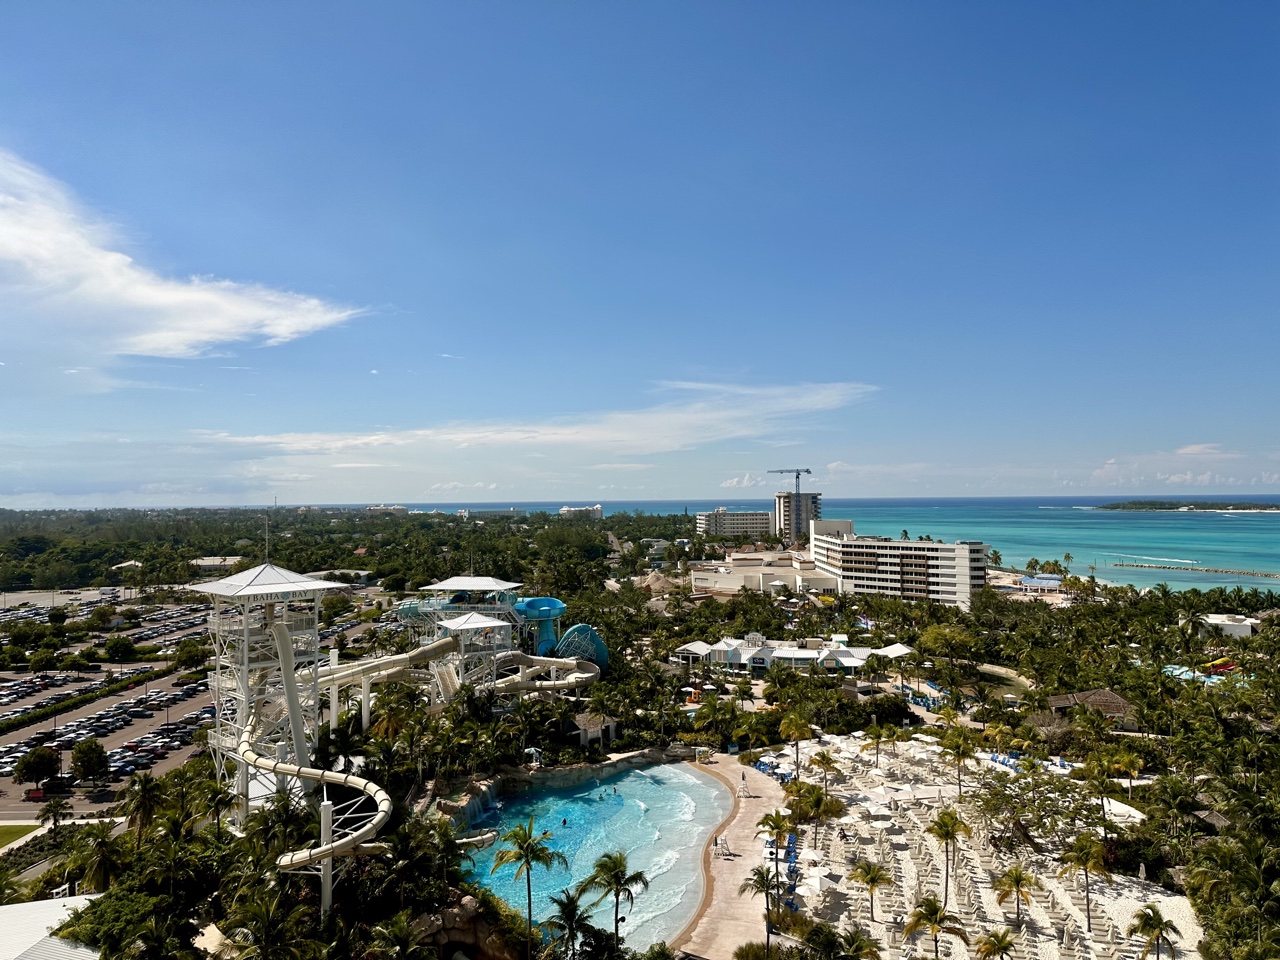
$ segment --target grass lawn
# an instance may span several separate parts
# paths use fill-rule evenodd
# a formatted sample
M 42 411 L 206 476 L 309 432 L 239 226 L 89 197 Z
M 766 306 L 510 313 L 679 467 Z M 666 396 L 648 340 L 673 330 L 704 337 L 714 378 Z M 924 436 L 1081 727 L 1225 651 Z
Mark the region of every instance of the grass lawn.
M 979 670 L 980 679 L 993 687 L 993 695 L 998 698 L 1006 694 L 1011 694 L 1020 698 L 1026 694 L 1026 686 L 1018 680 L 1014 680 L 992 672 Z
M 39 828 L 37 824 L 31 824 L 29 825 L 0 825 L 0 848 L 25 836 Z

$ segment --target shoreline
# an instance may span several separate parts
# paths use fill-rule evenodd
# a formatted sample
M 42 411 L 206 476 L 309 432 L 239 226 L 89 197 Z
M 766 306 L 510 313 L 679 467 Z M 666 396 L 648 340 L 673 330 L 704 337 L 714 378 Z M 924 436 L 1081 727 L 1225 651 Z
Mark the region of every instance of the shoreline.
M 740 884 L 750 876 L 752 866 L 759 863 L 760 838 L 756 835 L 758 817 L 783 804 L 784 798 L 780 784 L 755 769 L 734 762 L 731 769 L 716 769 L 729 757 L 725 754 L 716 754 L 713 764 L 697 766 L 724 784 L 734 795 L 734 807 L 712 835 L 719 837 L 725 855 L 713 858 L 711 841 L 704 845 L 702 863 L 704 878 L 703 896 L 693 917 L 676 936 L 666 942 L 672 950 L 682 950 L 710 960 L 732 960 L 733 949 L 744 943 L 764 940 L 763 908 L 758 898 L 745 903 L 737 894 Z M 738 790 L 743 781 L 748 786 L 747 796 L 738 796 Z
M 705 769 L 709 764 L 700 765 L 693 761 L 683 761 L 688 766 L 708 774 L 723 784 L 730 792 L 732 799 L 731 809 L 704 842 L 700 863 L 703 881 L 702 896 L 698 907 L 691 918 L 677 934 L 666 943 L 673 950 L 677 950 L 692 937 L 693 932 L 704 917 L 710 906 L 714 895 L 715 879 L 711 871 L 711 857 L 714 840 L 724 831 L 725 827 L 736 819 L 741 805 L 741 798 L 729 779 L 717 771 Z

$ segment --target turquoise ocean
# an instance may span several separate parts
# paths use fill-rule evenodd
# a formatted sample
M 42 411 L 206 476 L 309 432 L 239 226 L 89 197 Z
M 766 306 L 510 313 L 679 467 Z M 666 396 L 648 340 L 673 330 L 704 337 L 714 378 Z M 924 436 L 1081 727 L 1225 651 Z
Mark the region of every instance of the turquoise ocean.
M 1097 510 L 1120 497 L 1056 497 L 905 499 L 823 499 L 823 518 L 852 520 L 856 533 L 898 537 L 905 528 L 912 538 L 926 534 L 945 541 L 981 540 L 1000 552 L 1004 565 L 1021 565 L 1031 558 L 1061 560 L 1064 554 L 1072 554 L 1071 572 L 1087 576 L 1091 565 L 1100 580 L 1144 587 L 1163 582 L 1176 589 L 1243 586 L 1280 592 L 1280 578 L 1195 572 L 1197 567 L 1280 574 L 1280 512 L 1153 512 Z M 651 514 L 694 513 L 724 506 L 731 510 L 771 510 L 773 499 L 745 500 L 679 500 L 601 502 L 606 514 L 641 511 Z M 455 511 L 460 508 L 491 509 L 513 506 L 530 511 L 558 511 L 564 502 L 414 504 L 413 509 Z M 1203 499 L 1280 503 L 1280 495 L 1223 495 Z M 1116 566 L 1120 563 L 1159 564 L 1178 569 L 1150 569 Z

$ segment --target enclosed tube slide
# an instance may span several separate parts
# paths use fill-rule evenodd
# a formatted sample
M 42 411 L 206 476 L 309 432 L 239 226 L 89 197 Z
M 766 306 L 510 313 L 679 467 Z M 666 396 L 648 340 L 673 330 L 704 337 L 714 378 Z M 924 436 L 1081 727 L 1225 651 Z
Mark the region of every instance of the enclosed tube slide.
M 545 655 L 554 650 L 557 639 L 557 623 L 566 611 L 566 605 L 558 599 L 549 597 L 534 597 L 517 600 L 514 610 L 525 620 L 534 624 L 536 630 L 535 651 L 540 655 Z

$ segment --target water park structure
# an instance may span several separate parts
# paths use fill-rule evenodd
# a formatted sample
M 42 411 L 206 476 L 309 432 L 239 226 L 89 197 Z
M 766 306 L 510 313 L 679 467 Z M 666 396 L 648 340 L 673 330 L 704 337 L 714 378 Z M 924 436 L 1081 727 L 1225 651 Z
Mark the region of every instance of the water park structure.
M 235 799 L 229 818 L 234 829 L 242 829 L 252 810 L 280 791 L 318 808 L 321 834 L 317 845 L 281 854 L 276 863 L 281 870 L 314 872 L 320 876 L 322 912 L 332 907 L 333 858 L 382 851 L 375 838 L 392 813 L 392 799 L 380 785 L 358 775 L 337 773 L 313 765 L 321 720 L 322 690 L 328 693 L 330 729 L 336 726 L 344 689 L 358 685 L 362 727 L 370 726 L 374 684 L 395 680 L 418 683 L 433 712 L 441 712 L 465 686 L 495 695 L 496 710 L 518 697 L 568 695 L 593 684 L 607 664 L 607 649 L 592 627 L 580 625 L 558 632 L 566 605 L 551 597 L 519 598 L 515 592 L 521 585 L 486 577 L 456 577 L 425 588 L 425 597 L 400 603 L 396 613 L 418 643 L 406 652 L 340 664 L 336 648 L 322 658 L 318 632 L 322 596 L 347 585 L 308 577 L 268 563 L 197 587 L 212 598 L 214 725 L 209 741 L 218 774 Z

